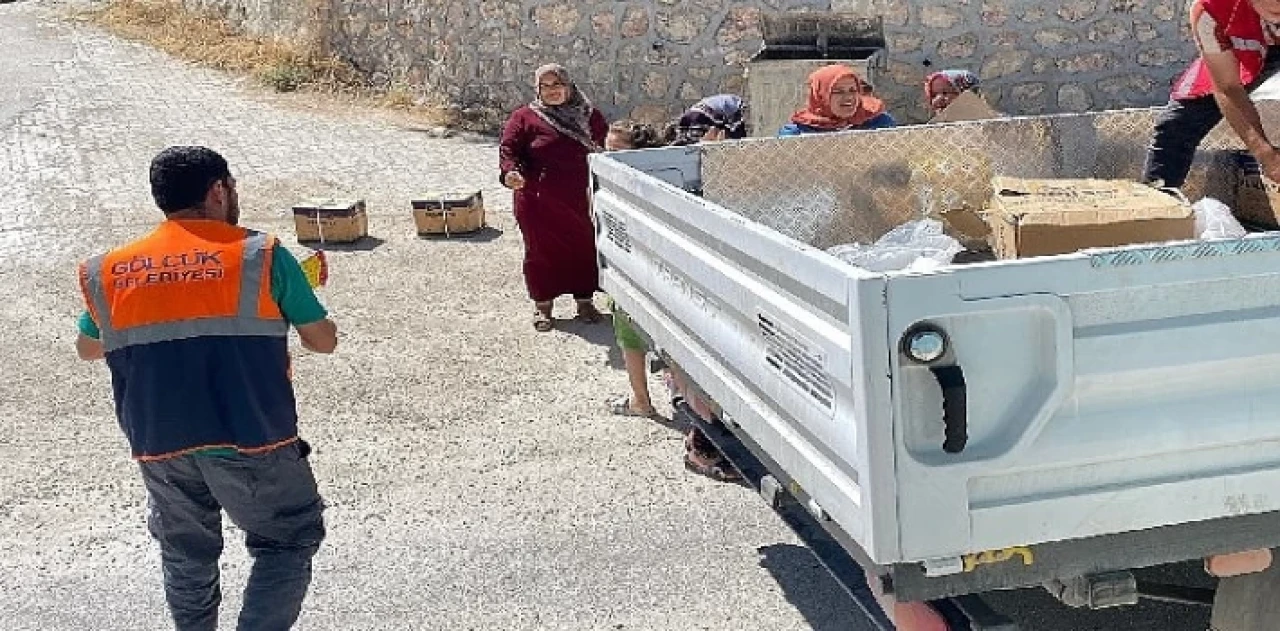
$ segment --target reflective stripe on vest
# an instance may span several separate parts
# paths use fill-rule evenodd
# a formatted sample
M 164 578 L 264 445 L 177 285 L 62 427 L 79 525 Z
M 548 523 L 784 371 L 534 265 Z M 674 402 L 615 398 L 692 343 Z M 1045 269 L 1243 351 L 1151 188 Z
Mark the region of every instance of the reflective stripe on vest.
M 82 270 L 83 274 L 84 290 L 92 302 L 91 306 L 95 322 L 98 326 L 101 337 L 103 331 L 112 329 L 110 310 L 103 285 L 102 272 L 105 262 L 106 255 L 102 254 L 91 258 L 84 265 Z
M 1238 37 L 1231 37 L 1230 39 L 1234 50 L 1255 52 L 1265 54 L 1267 53 L 1267 47 L 1264 42 L 1257 40 Z
M 262 278 L 268 271 L 265 267 L 269 247 L 275 246 L 268 234 L 251 232 L 244 241 L 237 315 L 229 317 L 210 317 L 186 319 L 117 329 L 111 319 L 111 310 L 103 283 L 104 255 L 95 256 L 85 264 L 85 288 L 92 301 L 104 351 L 110 352 L 131 346 L 205 336 L 263 336 L 286 337 L 289 325 L 282 319 L 260 318 L 258 306 L 262 288 Z

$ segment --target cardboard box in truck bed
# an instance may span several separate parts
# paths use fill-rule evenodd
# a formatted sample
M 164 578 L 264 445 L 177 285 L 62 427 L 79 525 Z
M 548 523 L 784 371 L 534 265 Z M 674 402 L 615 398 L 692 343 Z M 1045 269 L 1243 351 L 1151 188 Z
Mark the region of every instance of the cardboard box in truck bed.
M 1194 213 L 1186 200 L 1136 182 L 1119 180 L 1079 179 L 1024 179 L 997 177 L 992 181 L 995 191 L 988 209 L 983 215 L 992 230 L 991 241 L 997 259 L 1011 259 L 1070 253 L 1091 248 L 1186 240 L 1195 238 Z
M 1233 209 L 1235 215 L 1241 222 L 1265 229 L 1280 229 L 1280 185 L 1263 175 L 1257 161 L 1248 152 L 1234 152 L 1235 164 L 1237 171 L 1236 205 Z

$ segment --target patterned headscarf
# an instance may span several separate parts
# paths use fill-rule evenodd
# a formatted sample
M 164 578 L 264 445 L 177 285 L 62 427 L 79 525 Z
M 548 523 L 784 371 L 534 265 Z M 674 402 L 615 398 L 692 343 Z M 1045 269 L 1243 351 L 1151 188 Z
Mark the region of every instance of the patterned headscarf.
M 931 74 L 925 79 L 924 90 L 927 103 L 931 103 L 935 97 L 932 86 L 934 80 L 940 78 L 946 81 L 961 93 L 971 90 L 976 90 L 979 85 L 979 79 L 977 75 L 967 70 L 954 69 L 936 72 Z
M 724 130 L 726 139 L 744 139 L 747 134 L 745 121 L 747 106 L 744 100 L 739 96 L 730 94 L 721 94 L 705 98 L 691 106 L 681 117 L 676 125 L 674 145 L 691 145 L 700 142 L 707 132 L 713 128 Z
M 855 128 L 885 112 L 885 104 L 880 99 L 862 94 L 863 83 L 852 69 L 842 64 L 832 64 L 820 68 L 811 73 L 808 79 L 809 94 L 806 108 L 795 112 L 791 118 L 792 122 L 825 131 L 834 131 Z M 853 78 L 860 96 L 858 108 L 850 118 L 837 118 L 831 110 L 832 91 L 836 83 L 847 78 Z
M 592 103 L 584 96 L 571 79 L 566 69 L 558 64 L 548 64 L 538 68 L 535 72 L 534 83 L 536 97 L 528 106 L 549 125 L 561 133 L 573 139 L 592 151 L 598 151 L 602 149 L 591 137 L 590 128 L 590 119 L 595 109 Z M 557 105 L 549 105 L 542 100 L 539 86 L 545 76 L 550 74 L 554 76 L 568 88 L 569 96 L 564 103 Z

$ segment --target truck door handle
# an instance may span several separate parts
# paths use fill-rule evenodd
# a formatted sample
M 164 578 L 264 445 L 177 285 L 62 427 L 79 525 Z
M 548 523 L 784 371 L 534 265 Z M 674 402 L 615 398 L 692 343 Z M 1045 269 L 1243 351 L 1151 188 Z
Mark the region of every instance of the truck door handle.
M 941 388 L 943 399 L 944 436 L 943 449 L 945 453 L 962 453 L 968 441 L 967 424 L 967 392 L 963 370 L 958 366 L 937 366 L 930 369 Z

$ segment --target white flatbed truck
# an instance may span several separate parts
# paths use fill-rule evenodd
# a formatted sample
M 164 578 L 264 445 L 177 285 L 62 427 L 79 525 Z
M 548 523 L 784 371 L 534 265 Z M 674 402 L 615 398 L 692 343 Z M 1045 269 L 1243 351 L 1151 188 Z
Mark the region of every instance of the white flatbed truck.
M 591 160 L 603 288 L 719 413 L 715 424 L 678 410 L 699 425 L 857 597 L 863 572 L 876 576 L 901 601 L 931 601 L 960 612 L 954 628 L 1015 629 L 1013 624 L 982 605 L 981 594 L 1052 583 L 1069 584 L 1077 606 L 1112 607 L 1148 598 L 1209 605 L 1212 590 L 1139 583 L 1131 570 L 1280 545 L 1280 233 L 1262 232 L 1231 240 L 1144 244 L 1035 258 L 946 265 L 933 271 L 873 273 L 848 265 L 823 250 L 842 241 L 868 242 L 917 211 L 923 193 L 911 189 L 909 158 L 923 151 L 958 151 L 1008 176 L 1137 178 L 1154 110 L 1141 109 L 737 142 L 594 155 Z M 1204 143 L 1187 194 L 1228 195 L 1230 134 L 1219 129 Z M 860 599 L 881 628 L 892 628 L 873 604 Z

